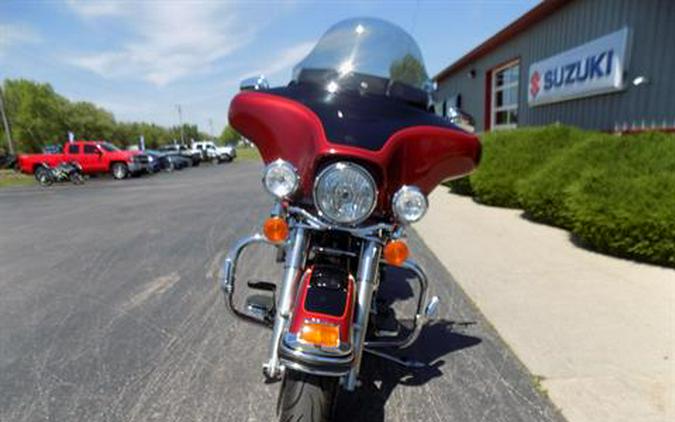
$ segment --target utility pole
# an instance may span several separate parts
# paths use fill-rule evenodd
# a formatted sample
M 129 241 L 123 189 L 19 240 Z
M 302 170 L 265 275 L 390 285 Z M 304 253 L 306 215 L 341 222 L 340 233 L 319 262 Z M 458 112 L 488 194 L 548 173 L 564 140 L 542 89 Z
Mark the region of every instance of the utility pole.
M 176 105 L 178 113 L 179 119 L 180 128 L 181 138 L 181 144 L 185 144 L 184 131 L 182 116 L 182 109 L 180 104 Z
M 210 134 L 212 139 L 214 139 L 214 135 L 213 122 L 212 118 L 209 118 L 208 123 L 209 121 L 210 130 Z
M 2 119 L 7 141 L 9 154 L 14 155 L 15 153 L 8 119 L 6 115 L 4 103 L 4 99 L 3 95 L 2 86 L 0 86 L 0 112 Z

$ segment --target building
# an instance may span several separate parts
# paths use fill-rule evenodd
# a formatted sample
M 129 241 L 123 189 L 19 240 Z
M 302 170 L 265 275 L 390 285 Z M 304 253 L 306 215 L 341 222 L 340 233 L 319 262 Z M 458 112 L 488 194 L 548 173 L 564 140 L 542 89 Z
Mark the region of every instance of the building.
M 451 107 L 459 108 L 475 117 L 477 131 L 550 124 L 555 122 L 604 131 L 627 131 L 657 128 L 675 130 L 675 0 L 546 0 L 449 66 L 433 78 L 438 84 L 437 112 L 447 115 Z

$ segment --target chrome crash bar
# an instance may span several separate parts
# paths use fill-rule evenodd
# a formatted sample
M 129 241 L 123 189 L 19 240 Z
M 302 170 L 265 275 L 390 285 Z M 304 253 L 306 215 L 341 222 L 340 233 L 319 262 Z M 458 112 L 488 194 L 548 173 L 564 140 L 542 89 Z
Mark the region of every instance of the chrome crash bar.
M 414 273 L 419 284 L 420 290 L 416 312 L 413 321 L 413 325 L 408 335 L 400 339 L 366 341 L 365 346 L 370 348 L 389 347 L 406 348 L 413 344 L 418 337 L 425 323 L 436 316 L 439 301 L 438 297 L 434 296 L 427 303 L 428 283 L 428 278 L 420 266 L 412 260 L 408 260 L 400 267 L 406 269 Z
M 251 245 L 259 243 L 269 243 L 265 237 L 260 234 L 256 234 L 242 239 L 231 248 L 221 268 L 220 281 L 220 285 L 225 297 L 225 301 L 228 309 L 234 316 L 255 324 L 264 324 L 263 322 L 251 316 L 237 310 L 233 303 L 233 299 L 235 290 L 235 278 L 237 263 L 241 254 L 245 248 Z
M 320 368 L 304 365 L 311 362 L 324 366 L 332 360 L 325 356 L 316 356 L 305 353 L 302 360 L 289 360 L 280 356 L 283 334 L 288 326 L 293 303 L 302 269 L 305 267 L 308 237 L 308 230 L 322 231 L 331 230 L 347 231 L 355 237 L 364 239 L 356 280 L 356 304 L 352 344 L 354 353 L 351 367 L 346 373 L 345 388 L 351 390 L 355 389 L 363 351 L 378 355 L 383 354 L 372 349 L 384 347 L 393 347 L 404 348 L 410 346 L 417 338 L 425 322 L 434 316 L 438 305 L 438 297 L 433 297 L 427 302 L 428 279 L 421 267 L 411 260 L 406 261 L 401 267 L 414 273 L 419 283 L 420 290 L 417 307 L 411 330 L 405 337 L 386 340 L 365 340 L 374 292 L 377 288 L 381 251 L 386 239 L 398 230 L 392 225 L 382 223 L 362 228 L 346 228 L 327 224 L 304 209 L 289 206 L 288 211 L 291 233 L 287 242 L 279 247 L 285 248 L 286 254 L 283 277 L 277 301 L 277 307 L 273 323 L 263 321 L 236 309 L 233 302 L 236 282 L 237 263 L 244 249 L 254 244 L 263 243 L 272 245 L 263 235 L 257 234 L 243 239 L 236 243 L 229 252 L 221 268 L 220 285 L 225 297 L 227 307 L 233 315 L 246 321 L 271 327 L 273 331 L 270 341 L 269 357 L 263 366 L 264 374 L 270 378 L 278 378 L 286 366 L 312 373 L 338 375 L 333 371 L 323 372 Z M 345 360 L 343 356 L 335 361 L 344 367 Z

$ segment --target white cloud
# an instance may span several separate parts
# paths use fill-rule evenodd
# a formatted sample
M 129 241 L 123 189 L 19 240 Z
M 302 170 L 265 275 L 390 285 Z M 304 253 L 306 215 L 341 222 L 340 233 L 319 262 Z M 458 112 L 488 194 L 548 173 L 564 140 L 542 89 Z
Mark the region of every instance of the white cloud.
M 82 17 L 87 18 L 92 18 L 104 16 L 118 15 L 122 14 L 124 3 L 120 1 L 100 0 L 96 1 L 86 0 L 68 0 L 68 4 L 73 11 Z
M 241 79 L 258 75 L 264 75 L 267 77 L 280 73 L 282 71 L 289 71 L 289 78 L 291 68 L 298 63 L 309 53 L 316 42 L 314 41 L 305 41 L 284 49 L 268 63 L 259 66 L 253 70 L 241 75 L 239 79 Z
M 23 24 L 8 24 L 0 23 L 0 55 L 12 46 L 29 43 L 35 43 L 40 41 L 40 37 L 38 33 L 30 27 Z
M 214 63 L 251 41 L 255 32 L 256 25 L 249 25 L 238 14 L 234 3 L 208 2 L 147 2 L 128 4 L 122 9 L 88 11 L 83 13 L 82 3 L 78 2 L 69 3 L 77 13 L 88 18 L 103 20 L 114 15 L 120 25 L 130 25 L 134 36 L 119 48 L 81 56 L 72 59 L 71 63 L 109 78 L 128 77 L 139 78 L 160 86 L 194 74 L 206 73 L 213 68 Z

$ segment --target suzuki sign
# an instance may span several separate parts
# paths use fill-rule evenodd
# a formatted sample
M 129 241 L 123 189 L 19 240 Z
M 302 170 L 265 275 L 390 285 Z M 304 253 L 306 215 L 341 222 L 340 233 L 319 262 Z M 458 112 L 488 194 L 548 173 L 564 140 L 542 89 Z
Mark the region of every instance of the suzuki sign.
M 529 69 L 528 104 L 532 106 L 563 101 L 583 97 L 619 91 L 624 89 L 624 74 L 628 61 L 628 28 L 624 28 L 557 55 L 535 63 L 531 64 Z

